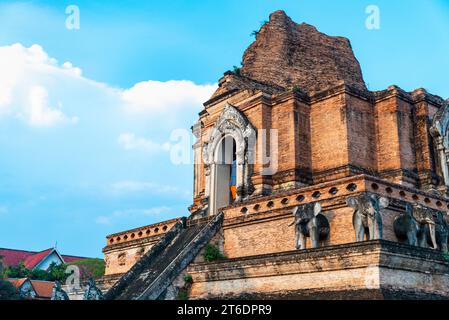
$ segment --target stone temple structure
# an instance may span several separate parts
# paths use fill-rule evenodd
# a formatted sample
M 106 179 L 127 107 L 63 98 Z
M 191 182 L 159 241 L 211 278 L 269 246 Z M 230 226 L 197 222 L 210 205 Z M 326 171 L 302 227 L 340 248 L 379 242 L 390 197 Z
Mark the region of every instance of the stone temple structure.
M 242 68 L 225 73 L 212 97 L 206 102 L 192 131 L 197 139 L 193 147 L 196 161 L 194 167 L 194 197 L 189 216 L 108 236 L 104 252 L 107 263 L 106 275 L 101 283 L 106 292 L 105 299 L 174 299 L 187 296 L 191 299 L 234 299 L 259 298 L 318 299 L 445 299 L 449 297 L 448 213 L 449 102 L 422 89 L 407 92 L 395 86 L 376 92 L 367 90 L 360 66 L 346 38 L 327 36 L 308 24 L 296 24 L 282 10 L 271 14 L 269 21 L 263 25 L 243 57 Z

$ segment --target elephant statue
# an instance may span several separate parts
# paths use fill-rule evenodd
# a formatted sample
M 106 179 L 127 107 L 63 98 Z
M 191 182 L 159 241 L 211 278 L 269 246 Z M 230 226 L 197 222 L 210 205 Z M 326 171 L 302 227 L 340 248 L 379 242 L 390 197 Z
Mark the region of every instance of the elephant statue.
M 449 230 L 449 226 L 446 219 L 448 218 L 447 214 L 442 212 L 437 213 L 435 230 L 436 236 L 436 240 L 439 251 L 440 250 L 444 253 L 448 253 Z
M 293 210 L 294 220 L 289 226 L 295 225 L 295 239 L 296 249 L 301 250 L 306 249 L 306 243 L 307 237 L 311 237 L 312 248 L 317 248 L 319 245 L 319 241 L 328 238 L 330 227 L 328 220 L 321 212 L 322 208 L 319 202 L 314 203 L 310 203 L 298 206 Z
M 409 245 L 417 246 L 423 242 L 418 240 L 423 238 L 424 231 L 421 225 L 415 218 L 413 214 L 413 209 L 412 205 L 407 203 L 405 208 L 405 212 L 397 217 L 396 218 L 393 225 L 396 236 L 400 239 L 406 239 Z
M 348 197 L 346 201 L 348 206 L 354 209 L 353 222 L 353 226 L 355 231 L 356 241 L 359 242 L 365 241 L 365 234 L 368 241 L 369 240 L 382 239 L 382 219 L 380 211 L 389 206 L 389 199 L 372 194 L 363 194 L 356 197 Z
M 406 203 L 405 212 L 396 218 L 393 225 L 396 236 L 400 239 L 406 240 L 409 245 L 426 248 L 430 245 L 434 250 L 438 248 L 436 232 L 437 228 L 440 238 L 448 237 L 444 233 L 449 231 L 449 230 L 445 230 L 445 225 L 437 226 L 433 219 L 433 214 L 430 209 L 425 208 L 417 204 L 413 205 Z

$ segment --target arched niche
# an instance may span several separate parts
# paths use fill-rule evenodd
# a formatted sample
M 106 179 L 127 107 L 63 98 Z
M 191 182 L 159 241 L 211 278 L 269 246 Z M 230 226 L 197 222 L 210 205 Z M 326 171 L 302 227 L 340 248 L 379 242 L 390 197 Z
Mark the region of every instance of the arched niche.
M 231 135 L 225 135 L 217 145 L 214 154 L 214 176 L 213 193 L 215 196 L 215 207 L 218 209 L 225 207 L 237 200 L 236 190 L 237 186 L 238 169 L 237 162 L 237 146 L 236 139 Z
M 251 181 L 252 169 L 255 157 L 256 131 L 245 115 L 230 104 L 226 104 L 215 125 L 211 132 L 208 142 L 204 144 L 203 154 L 205 170 L 205 193 L 209 200 L 209 214 L 213 215 L 217 213 L 219 209 L 231 204 L 226 193 L 225 186 L 228 182 L 229 163 L 223 163 L 223 161 L 235 156 L 236 182 L 236 193 L 235 202 L 240 202 L 246 199 L 255 191 Z M 225 145 L 231 141 L 235 145 L 230 153 L 230 147 Z

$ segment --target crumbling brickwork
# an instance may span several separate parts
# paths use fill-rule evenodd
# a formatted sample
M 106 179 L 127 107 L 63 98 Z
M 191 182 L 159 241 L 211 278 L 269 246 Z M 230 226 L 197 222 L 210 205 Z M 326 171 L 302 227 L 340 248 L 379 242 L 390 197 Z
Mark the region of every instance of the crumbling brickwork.
M 256 36 L 256 41 L 245 51 L 241 73 L 250 78 L 262 82 L 287 88 L 298 87 L 306 92 L 322 90 L 343 80 L 348 84 L 362 89 L 366 89 L 360 66 L 353 54 L 349 40 L 342 37 L 331 37 L 317 31 L 315 27 L 304 23 L 299 25 L 294 22 L 282 11 L 276 11 L 270 15 L 270 19 L 260 30 Z

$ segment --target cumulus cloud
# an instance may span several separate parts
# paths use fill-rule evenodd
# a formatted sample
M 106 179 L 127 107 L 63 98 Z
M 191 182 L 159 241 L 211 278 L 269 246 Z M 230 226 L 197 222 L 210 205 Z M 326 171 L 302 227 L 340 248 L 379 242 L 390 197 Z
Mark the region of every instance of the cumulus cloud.
M 194 107 L 199 108 L 212 94 L 216 89 L 216 85 L 197 85 L 190 81 L 177 81 L 173 80 L 168 82 L 148 81 L 138 83 L 131 88 L 122 92 L 122 97 L 127 106 L 127 110 L 133 113 L 173 112 L 185 107 Z
M 208 99 L 215 89 L 217 85 L 198 85 L 190 81 L 169 81 L 165 82 L 153 81 L 140 82 L 128 89 L 114 87 L 84 77 L 82 70 L 68 61 L 61 64 L 54 58 L 50 57 L 40 45 L 35 44 L 28 48 L 19 43 L 7 46 L 0 46 L 0 117 L 11 116 L 35 127 L 49 127 L 59 124 L 76 124 L 81 117 L 78 113 L 82 112 L 81 108 L 91 107 L 89 111 L 93 117 L 100 113 L 101 108 L 105 109 L 104 102 L 102 106 L 96 101 L 107 101 L 107 111 L 125 112 L 130 115 L 150 115 L 163 112 L 170 112 L 170 119 L 181 118 L 185 114 L 173 111 L 188 110 L 200 111 L 202 103 Z M 151 149 L 158 146 L 149 141 L 136 137 L 131 134 L 125 134 L 120 138 L 127 149 Z
M 69 71 L 74 73 L 75 75 L 80 76 L 82 75 L 82 70 L 79 68 L 73 66 L 71 62 L 65 62 L 62 66 L 65 70 L 69 70 Z
M 137 150 L 149 152 L 156 153 L 163 151 L 170 151 L 170 144 L 168 143 L 159 144 L 149 139 L 141 138 L 143 137 L 138 137 L 132 133 L 124 133 L 119 135 L 118 141 L 119 145 L 126 150 Z
M 8 170 L 23 179 L 14 179 L 14 183 L 22 180 L 40 186 L 46 178 L 57 184 L 71 184 L 97 186 L 109 196 L 119 198 L 123 203 L 140 197 L 145 198 L 140 205 L 146 209 L 132 209 L 113 212 L 96 218 L 97 223 L 107 224 L 123 217 L 136 218 L 159 214 L 171 213 L 168 207 L 154 207 L 156 197 L 146 197 L 147 193 L 168 197 L 172 207 L 179 201 L 191 200 L 190 183 L 176 180 L 177 187 L 165 185 L 168 178 L 177 177 L 177 169 L 163 157 L 158 156 L 176 150 L 176 139 L 172 139 L 174 129 L 189 128 L 202 108 L 202 103 L 210 97 L 215 89 L 216 85 L 199 85 L 189 81 L 147 81 L 125 88 L 116 87 L 87 78 L 81 69 L 66 61 L 61 62 L 49 56 L 40 45 L 26 47 L 21 44 L 0 46 L 0 126 L 8 135 L 20 137 L 21 148 L 17 148 L 17 142 L 5 138 L 1 140 L 3 153 L 22 161 L 6 161 L 12 164 L 3 170 Z M 122 181 L 134 178 L 139 172 L 154 183 L 142 181 Z M 149 162 L 162 169 L 148 173 Z M 129 152 L 133 152 L 135 163 L 129 164 Z M 161 138 L 161 144 L 154 139 L 156 135 Z M 111 181 L 121 181 L 111 186 Z M 0 215 L 8 209 L 0 209 Z M 37 129 L 43 131 L 36 134 Z M 79 192 L 85 192 L 84 187 Z
M 42 127 L 46 127 L 66 122 L 76 123 L 76 117 L 70 117 L 64 114 L 62 110 L 64 106 L 59 102 L 56 107 L 50 103 L 49 90 L 53 88 L 47 84 L 56 81 L 61 78 L 67 78 L 80 76 L 81 72 L 79 68 L 75 68 L 71 63 L 66 63 L 62 66 L 58 65 L 57 60 L 48 56 L 41 46 L 37 45 L 33 45 L 27 48 L 20 44 L 0 47 L 0 115 L 12 115 L 23 120 L 31 126 Z
M 44 87 L 40 86 L 35 86 L 30 88 L 28 110 L 26 110 L 26 119 L 28 123 L 32 126 L 41 127 L 47 127 L 52 126 L 59 123 L 69 122 L 76 123 L 78 119 L 77 117 L 73 117 L 70 119 L 58 108 L 53 108 L 49 105 L 48 98 L 48 92 Z M 62 106 L 59 104 L 59 108 Z

